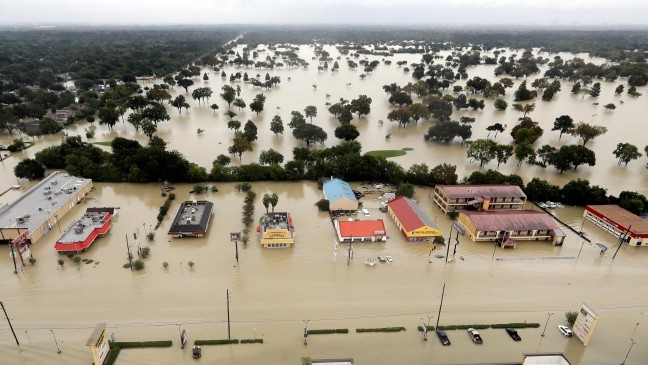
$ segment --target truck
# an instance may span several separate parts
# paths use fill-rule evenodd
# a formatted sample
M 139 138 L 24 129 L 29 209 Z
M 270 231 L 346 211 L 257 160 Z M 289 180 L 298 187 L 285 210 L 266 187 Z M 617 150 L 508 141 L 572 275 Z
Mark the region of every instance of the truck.
M 468 328 L 467 331 L 474 343 L 478 344 L 482 344 L 483 342 L 483 341 L 478 331 L 473 328 Z

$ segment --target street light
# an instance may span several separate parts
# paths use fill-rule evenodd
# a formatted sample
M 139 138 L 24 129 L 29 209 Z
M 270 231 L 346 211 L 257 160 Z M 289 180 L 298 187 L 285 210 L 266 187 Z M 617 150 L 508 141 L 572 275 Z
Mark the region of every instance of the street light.
M 53 330 L 50 330 L 50 331 L 52 334 L 54 338 L 57 349 L 57 353 L 61 354 L 60 353 L 62 352 L 59 347 L 58 343 Z
M 629 355 L 632 348 L 636 342 L 635 340 L 631 339 L 630 338 L 631 343 L 630 347 L 627 352 L 623 361 L 621 364 L 621 365 L 625 365 L 625 363 Z
M 304 331 L 304 345 L 307 345 L 307 341 L 308 335 L 307 325 L 310 320 L 303 320 L 304 324 L 305 324 Z
M 546 336 L 545 335 L 545 332 L 550 318 L 553 314 L 554 313 L 548 313 L 548 317 L 542 333 L 541 336 L 542 337 Z

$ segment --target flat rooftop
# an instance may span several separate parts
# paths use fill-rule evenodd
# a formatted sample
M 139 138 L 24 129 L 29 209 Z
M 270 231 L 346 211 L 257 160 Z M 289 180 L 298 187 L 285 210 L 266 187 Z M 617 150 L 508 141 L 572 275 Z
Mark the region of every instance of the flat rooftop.
M 202 200 L 198 201 L 186 201 L 181 204 L 169 230 L 169 234 L 188 233 L 186 234 L 199 233 L 206 233 L 208 226 L 213 206 L 212 202 Z
M 265 215 L 263 220 L 262 225 L 264 229 L 281 229 L 288 230 L 292 225 L 292 219 L 290 219 L 289 213 L 285 212 L 270 212 Z
M 91 207 L 88 211 L 64 231 L 63 235 L 58 239 L 57 243 L 70 244 L 85 241 L 95 229 L 101 228 L 104 225 L 106 216 L 114 213 L 114 208 L 95 208 L 93 212 Z
M 26 228 L 31 232 L 46 221 L 52 214 L 69 201 L 73 193 L 92 183 L 92 180 L 79 178 L 60 171 L 56 171 L 46 177 L 40 182 L 25 193 L 13 203 L 0 207 L 0 228 Z

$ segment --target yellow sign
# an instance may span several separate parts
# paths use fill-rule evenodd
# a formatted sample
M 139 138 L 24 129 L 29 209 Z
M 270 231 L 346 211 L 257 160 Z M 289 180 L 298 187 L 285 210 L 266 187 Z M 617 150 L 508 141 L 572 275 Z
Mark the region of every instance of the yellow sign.
M 264 232 L 263 237 L 265 239 L 287 239 L 291 238 L 291 235 L 289 231 L 285 230 L 268 230 Z

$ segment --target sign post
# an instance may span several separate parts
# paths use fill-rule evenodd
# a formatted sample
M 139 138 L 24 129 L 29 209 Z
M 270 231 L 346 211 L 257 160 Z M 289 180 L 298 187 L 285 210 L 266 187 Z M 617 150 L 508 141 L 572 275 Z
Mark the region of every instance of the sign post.
M 241 232 L 239 231 L 231 231 L 230 234 L 230 240 L 233 242 L 235 242 L 235 247 L 236 251 L 235 252 L 235 257 L 238 264 L 238 257 L 239 259 L 238 250 L 238 240 L 240 240 L 241 236 Z
M 573 333 L 584 343 L 582 344 L 586 346 L 590 340 L 599 317 L 599 315 L 591 308 L 586 304 L 584 302 L 579 312 L 573 327 Z

